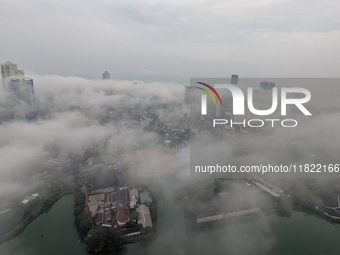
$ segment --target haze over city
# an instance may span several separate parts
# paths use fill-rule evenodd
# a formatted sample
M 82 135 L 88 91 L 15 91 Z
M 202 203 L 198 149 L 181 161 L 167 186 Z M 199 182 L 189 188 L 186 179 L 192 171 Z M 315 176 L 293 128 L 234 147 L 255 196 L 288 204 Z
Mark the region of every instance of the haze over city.
M 105 0 L 91 1 L 3 1 L 0 10 L 0 63 L 1 67 L 0 94 L 0 254 L 35 254 L 146 254 L 336 254 L 340 247 L 337 239 L 340 233 L 340 182 L 339 176 L 340 112 L 339 46 L 340 32 L 339 3 L 335 1 L 187 1 L 134 1 L 114 2 Z M 207 171 L 192 172 L 192 169 L 206 169 L 211 162 L 215 165 L 248 166 L 250 170 L 270 165 L 291 168 L 293 172 L 268 174 L 261 171 L 248 172 L 241 176 L 233 173 L 217 175 Z M 285 96 L 292 100 L 303 101 L 305 93 L 294 93 L 294 88 L 302 88 L 312 95 L 303 105 L 311 114 L 304 114 L 298 104 L 288 103 L 286 114 L 282 113 L 282 88 L 292 91 Z M 235 96 L 230 90 L 217 88 L 215 84 L 226 84 L 237 87 L 245 97 L 243 115 L 235 114 Z M 250 87 L 254 106 L 258 111 L 271 108 L 276 90 L 279 104 L 270 115 L 257 115 L 249 110 L 247 102 Z M 293 128 L 281 125 L 283 118 L 297 123 Z M 251 120 L 266 123 L 262 126 L 250 126 Z M 272 127 L 267 119 L 276 120 Z
M 181 83 L 187 85 L 189 77 L 230 77 L 234 72 L 243 77 L 339 77 L 337 67 L 340 63 L 339 46 L 340 32 L 340 19 L 337 12 L 339 5 L 338 1 L 258 1 L 254 2 L 244 1 L 172 1 L 168 2 L 154 1 L 127 1 L 121 2 L 101 1 L 52 1 L 44 2 L 35 0 L 25 1 L 11 1 L 3 0 L 0 12 L 0 20 L 2 24 L 0 46 L 1 50 L 0 63 L 10 60 L 20 64 L 22 69 L 42 75 L 74 76 L 92 79 L 100 79 L 99 74 L 108 69 L 114 79 L 152 81 Z

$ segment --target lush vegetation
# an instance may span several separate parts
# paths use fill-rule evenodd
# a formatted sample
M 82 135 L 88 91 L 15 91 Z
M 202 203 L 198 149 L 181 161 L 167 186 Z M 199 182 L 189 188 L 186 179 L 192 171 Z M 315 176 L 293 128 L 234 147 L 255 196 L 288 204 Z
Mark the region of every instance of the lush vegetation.
M 122 233 L 116 230 L 107 230 L 103 228 L 99 228 L 89 231 L 87 236 L 85 239 L 85 241 L 87 245 L 87 250 L 90 252 L 97 253 L 104 252 L 108 252 L 112 254 L 116 254 L 123 246 L 125 242 L 125 238 Z
M 86 199 L 85 195 L 78 186 L 78 187 L 75 188 L 74 195 L 75 200 L 74 205 L 75 224 L 77 225 L 79 233 L 83 239 L 87 236 L 88 233 L 91 229 L 93 223 L 89 215 L 86 213 L 85 208 L 85 199 Z

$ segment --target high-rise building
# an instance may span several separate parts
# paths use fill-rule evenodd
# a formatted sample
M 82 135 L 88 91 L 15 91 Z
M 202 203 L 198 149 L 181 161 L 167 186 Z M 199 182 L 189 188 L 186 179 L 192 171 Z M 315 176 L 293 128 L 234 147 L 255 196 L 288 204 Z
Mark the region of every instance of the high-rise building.
M 10 104 L 13 108 L 16 116 L 25 117 L 30 118 L 34 116 L 35 109 L 34 100 L 34 90 L 33 79 L 27 78 L 24 77 L 24 70 L 17 70 L 17 65 L 9 61 L 1 65 L 1 71 L 3 83 L 4 87 L 10 92 L 11 96 Z M 23 110 L 16 111 L 21 108 Z
M 32 116 L 35 110 L 34 103 L 34 90 L 33 79 L 27 78 L 9 78 L 8 81 L 8 88 L 12 95 L 14 104 L 22 104 L 24 105 L 26 110 L 25 115 L 28 116 Z
M 238 75 L 234 74 L 231 76 L 231 84 L 238 84 Z
M 262 88 L 266 90 L 271 90 L 274 86 L 275 88 L 275 83 L 274 83 L 270 81 L 271 82 L 263 81 L 260 83 L 260 88 Z
M 103 74 L 103 80 L 107 80 L 105 79 L 109 80 L 110 78 L 110 73 L 107 71 L 106 70 Z
M 10 61 L 7 62 L 1 65 L 1 72 L 2 76 L 3 86 L 7 86 L 8 79 L 10 78 L 19 77 L 23 77 L 24 75 L 24 71 L 22 70 L 18 70 L 17 68 L 17 64 L 15 64 Z

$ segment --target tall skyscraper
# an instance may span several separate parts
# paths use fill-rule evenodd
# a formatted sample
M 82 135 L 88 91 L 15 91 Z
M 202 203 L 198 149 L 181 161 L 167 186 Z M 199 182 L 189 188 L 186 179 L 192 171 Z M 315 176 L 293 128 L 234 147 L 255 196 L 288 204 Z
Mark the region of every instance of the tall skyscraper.
M 9 78 L 8 81 L 8 88 L 12 95 L 13 99 L 13 103 L 18 104 L 24 104 L 24 105 L 26 109 L 25 116 L 30 116 L 34 113 L 35 109 L 34 104 L 34 90 L 33 79 L 27 78 Z
M 15 64 L 10 61 L 7 62 L 1 65 L 1 70 L 3 86 L 7 86 L 8 80 L 10 78 L 19 77 L 23 77 L 24 75 L 24 71 L 22 70 L 18 70 L 17 68 L 17 64 Z
M 233 74 L 231 77 L 231 84 L 238 84 L 238 75 Z
M 3 84 L 8 91 L 9 91 L 11 95 L 11 100 L 10 100 L 12 107 L 17 109 L 17 105 L 23 110 L 20 116 L 24 115 L 29 118 L 33 117 L 35 112 L 34 97 L 34 90 L 33 79 L 27 78 L 24 77 L 24 70 L 17 70 L 17 65 L 9 61 L 1 65 L 1 71 Z
M 103 80 L 104 80 L 108 79 L 109 81 L 110 77 L 110 73 L 107 71 L 106 70 L 103 74 Z
M 260 88 L 262 88 L 266 90 L 271 90 L 274 86 L 275 88 L 275 83 L 271 82 L 272 81 L 266 82 L 268 81 L 262 81 L 260 84 Z

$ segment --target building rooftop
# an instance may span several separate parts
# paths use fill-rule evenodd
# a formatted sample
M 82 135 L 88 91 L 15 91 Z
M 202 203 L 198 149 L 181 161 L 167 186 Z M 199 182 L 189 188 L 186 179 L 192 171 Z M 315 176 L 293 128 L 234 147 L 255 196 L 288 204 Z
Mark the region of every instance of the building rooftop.
M 140 194 L 140 199 L 141 203 L 150 203 L 152 202 L 152 198 L 150 197 L 149 192 L 144 192 Z
M 88 202 L 88 206 L 90 213 L 91 211 L 91 216 L 94 217 L 96 212 L 98 212 L 95 210 L 97 210 L 99 205 L 103 205 L 104 203 L 104 194 L 99 194 L 97 195 L 93 195 L 89 196 Z
M 138 200 L 138 190 L 134 188 L 130 190 L 129 191 L 130 199 L 132 197 L 136 197 Z
M 109 165 L 117 163 L 122 159 L 117 157 L 118 158 L 116 158 L 111 155 L 107 154 L 105 155 L 104 155 L 101 157 L 102 159 L 105 163 L 105 164 Z
M 123 207 L 118 208 L 117 213 L 117 218 L 118 224 L 125 224 L 128 220 L 129 222 L 130 216 L 129 209 L 127 207 L 123 206 Z
M 144 228 L 145 227 L 152 227 L 152 222 L 149 209 L 146 205 L 142 204 L 136 209 L 140 214 L 138 220 L 138 222 L 142 224 Z
M 98 225 L 102 224 L 103 218 L 103 213 L 98 213 L 95 217 L 95 224 Z

